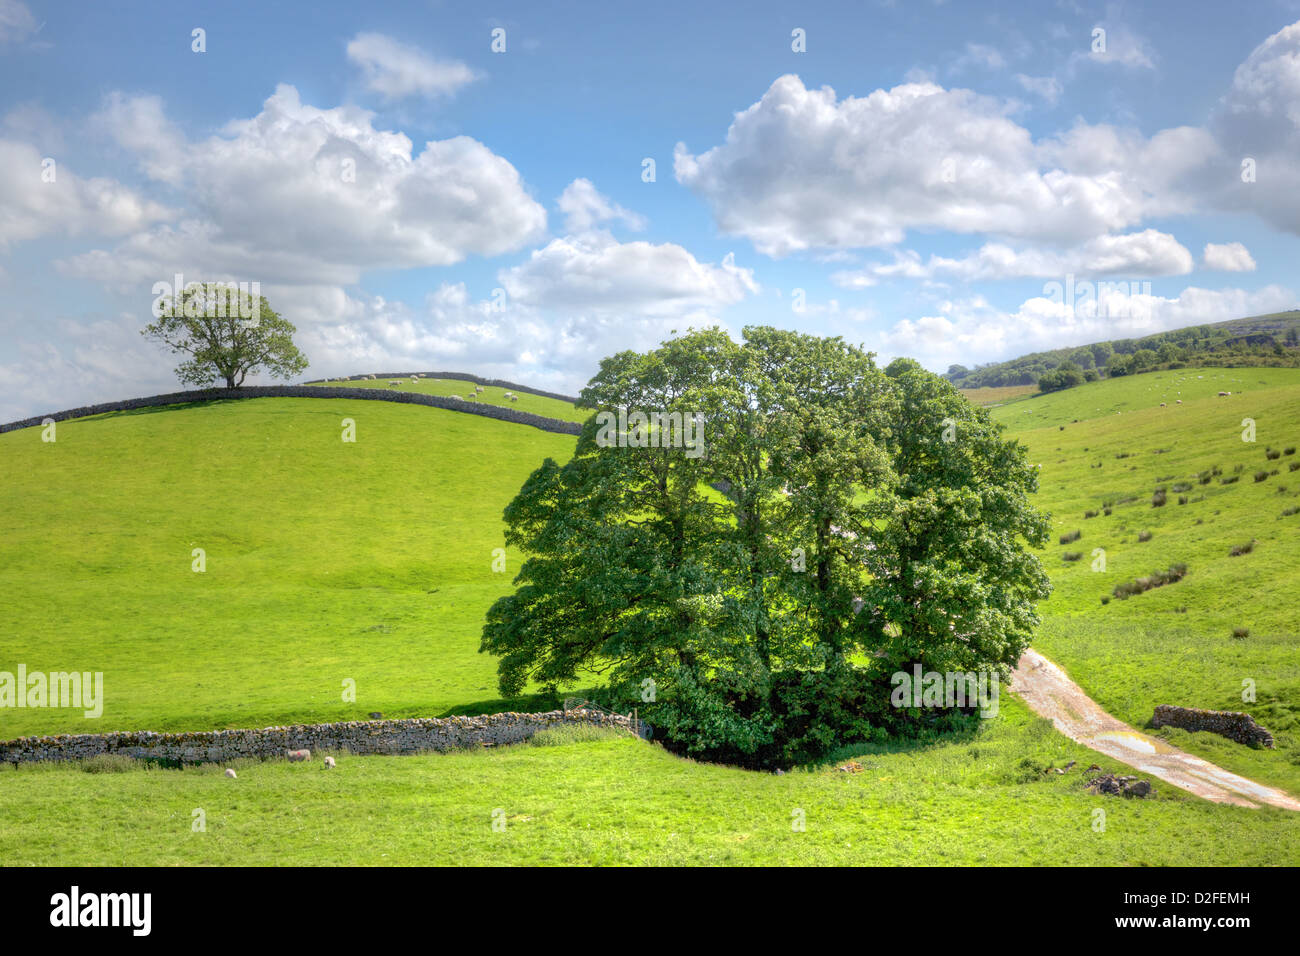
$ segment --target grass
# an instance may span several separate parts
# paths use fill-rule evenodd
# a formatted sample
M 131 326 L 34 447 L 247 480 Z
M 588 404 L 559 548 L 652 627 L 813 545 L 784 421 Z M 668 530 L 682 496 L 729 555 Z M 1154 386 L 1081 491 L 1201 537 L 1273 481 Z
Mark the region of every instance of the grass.
M 0 862 L 8 866 L 59 862 L 68 865 L 501 865 L 554 864 L 851 865 L 1280 865 L 1300 860 L 1300 815 L 1269 809 L 1252 810 L 1207 804 L 1155 779 L 1156 796 L 1140 801 L 1085 793 L 1083 769 L 1095 762 L 1108 772 L 1126 772 L 1122 766 L 1065 740 L 1016 701 L 1006 701 L 1000 719 L 983 722 L 968 738 L 925 747 L 861 748 L 844 752 L 863 768 L 847 774 L 830 766 L 778 776 L 686 761 L 626 736 L 439 755 L 392 757 L 338 757 L 338 769 L 279 761 L 237 763 L 238 780 L 224 778 L 221 766 L 87 775 L 73 766 L 29 766 L 0 772 Z M 1063 776 L 1042 771 L 1072 761 L 1077 765 Z M 1097 809 L 1105 810 L 1105 832 L 1092 829 Z M 194 833 L 195 810 L 202 810 L 206 831 Z M 506 828 L 493 830 L 494 811 Z M 801 810 L 805 829 L 794 829 Z
M 1266 461 L 1266 447 L 1291 446 L 1300 435 L 1300 369 L 1189 369 L 1103 381 L 992 410 L 1041 466 L 1038 505 L 1052 514 L 1054 536 L 1074 531 L 1079 514 L 1113 502 L 1112 512 L 1089 521 L 1086 560 L 1071 564 L 1059 560 L 1057 545 L 1042 549 L 1044 567 L 1053 580 L 1054 594 L 1039 606 L 1044 620 L 1033 646 L 1063 666 L 1106 710 L 1141 728 L 1160 703 L 1250 712 L 1277 737 L 1277 751 L 1256 752 L 1205 734 L 1183 734 L 1178 744 L 1232 770 L 1300 794 L 1300 658 L 1296 646 L 1293 578 L 1300 565 L 1300 541 L 1294 515 L 1282 515 L 1298 496 L 1294 491 L 1278 495 L 1269 482 L 1214 482 L 1215 474 L 1249 473 Z M 1184 579 L 1122 600 L 1102 601 L 1117 585 L 1180 563 L 1188 568 Z M 1154 491 L 1164 484 L 1194 484 L 1197 490 L 1183 506 L 1150 507 Z M 1243 441 L 1243 418 L 1256 421 L 1256 442 Z M 1254 539 L 1254 554 L 1232 557 L 1233 548 Z M 1104 550 L 1104 571 L 1097 570 L 1095 547 Z M 1236 627 L 1249 629 L 1248 639 L 1233 639 Z M 1250 686 L 1256 691 L 1255 702 L 1241 699 Z
M 40 428 L 0 435 L 0 481 L 21 506 L 0 511 L 0 669 L 104 671 L 105 717 L 89 723 L 77 711 L 0 709 L 0 735 L 120 729 L 189 730 L 359 718 L 377 710 L 390 718 L 531 708 L 550 702 L 497 700 L 494 660 L 476 652 L 483 615 L 517 570 L 492 573 L 493 549 L 502 546 L 501 510 L 542 457 L 567 458 L 573 438 L 433 408 L 341 400 L 256 399 L 113 414 L 59 424 L 57 444 L 40 443 Z M 283 761 L 237 763 L 233 782 L 217 766 L 170 771 L 117 760 L 0 770 L 0 864 L 567 863 L 1293 864 L 1300 861 L 1300 814 L 1210 805 L 1157 780 L 1154 801 L 1118 800 L 1084 793 L 1080 767 L 1128 770 L 1068 741 L 1005 694 L 999 718 L 935 744 L 845 749 L 865 769 L 852 775 L 826 767 L 776 776 L 692 763 L 628 738 L 578 731 L 541 735 L 531 745 L 468 753 L 387 758 L 340 755 L 338 772 Z M 1277 750 L 1252 750 L 1219 737 L 1164 728 L 1155 734 L 1237 772 L 1300 794 L 1300 656 L 1295 652 L 1293 571 L 1300 563 L 1296 492 L 1277 493 L 1278 481 L 1219 484 L 1215 476 L 1249 474 L 1266 464 L 1265 450 L 1300 441 L 1300 369 L 1206 369 L 1115 379 L 993 408 L 1041 466 L 1038 504 L 1053 515 L 1052 543 L 1042 554 L 1055 588 L 1034 643 L 1115 715 L 1142 728 L 1158 703 L 1248 711 L 1276 736 Z M 1108 600 L 1116 584 L 1185 563 L 1186 577 L 1124 600 Z M 1186 505 L 1152 508 L 1154 489 L 1192 486 Z M 1059 549 L 1090 511 L 1082 553 Z M 356 419 L 357 443 L 340 442 L 342 418 Z M 418 388 L 451 394 L 466 384 L 422 381 Z M 190 831 L 193 808 L 206 810 L 207 833 Z M 192 548 L 206 550 L 207 572 L 191 571 Z M 1242 442 L 1243 417 L 1256 420 L 1257 443 Z M 806 811 L 807 832 L 790 830 L 794 809 Z M 1106 833 L 1091 828 L 1095 808 L 1108 811 Z M 493 809 L 505 809 L 506 833 L 491 830 Z M 1232 546 L 1255 540 L 1254 554 L 1231 558 Z M 356 702 L 342 700 L 343 681 L 356 681 Z M 1041 772 L 1077 760 L 1065 777 Z
M 503 546 L 502 508 L 544 457 L 568 458 L 574 438 L 457 412 L 378 402 L 272 398 L 111 414 L 59 424 L 56 443 L 41 443 L 39 427 L 0 435 L 0 484 L 20 507 L 0 509 L 0 669 L 103 671 L 105 710 L 99 721 L 83 720 L 80 710 L 0 709 L 0 738 L 39 733 L 137 729 L 191 730 L 363 718 L 374 710 L 391 717 L 439 715 L 453 709 L 498 711 L 494 658 L 476 653 L 482 620 L 492 601 L 508 591 L 517 563 L 507 552 L 505 573 L 492 572 L 493 549 Z M 356 420 L 356 444 L 341 442 L 341 419 Z M 206 551 L 206 572 L 192 572 L 193 548 Z M 356 703 L 343 701 L 344 680 L 355 681 Z
M 583 423 L 593 412 L 578 409 L 568 402 L 524 392 L 517 392 L 494 386 L 483 386 L 484 391 L 476 396 L 476 401 L 572 422 Z M 474 383 L 467 380 L 453 379 L 419 379 L 413 384 L 409 377 L 402 379 L 381 379 L 318 383 L 334 387 L 382 388 L 386 390 L 415 392 L 441 396 L 458 395 L 467 399 L 474 394 Z M 516 395 L 518 400 L 512 403 L 505 395 L 506 391 Z M 390 385 L 392 381 L 400 382 L 398 388 L 393 389 Z

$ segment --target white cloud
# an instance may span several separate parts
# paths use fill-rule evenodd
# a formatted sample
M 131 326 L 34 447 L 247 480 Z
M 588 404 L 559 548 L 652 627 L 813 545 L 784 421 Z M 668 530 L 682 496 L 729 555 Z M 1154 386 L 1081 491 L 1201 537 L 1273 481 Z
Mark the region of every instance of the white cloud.
M 1190 202 L 1172 185 L 1213 148 L 1204 131 L 1172 129 L 1147 140 L 1107 127 L 1078 124 L 1063 138 L 1035 143 L 1030 133 L 1005 115 L 1011 106 L 966 90 L 948 90 L 930 83 L 909 84 L 837 101 L 833 89 L 808 90 L 796 75 L 778 77 L 760 101 L 736 115 L 723 144 L 696 156 L 680 143 L 675 152 L 676 178 L 708 201 L 723 232 L 748 237 L 760 252 L 777 257 L 805 249 L 886 246 L 902 242 L 908 230 L 941 230 L 1073 243 L 1132 227 L 1147 215 L 1177 212 Z
M 1021 73 L 1016 73 L 1014 78 L 1020 86 L 1028 92 L 1041 98 L 1050 105 L 1055 105 L 1063 92 L 1062 85 L 1052 76 L 1035 77 Z
M 844 287 L 860 289 L 874 285 L 882 279 L 897 278 L 923 279 L 952 278 L 964 281 L 973 281 L 1037 277 L 1062 277 L 1070 274 L 1095 277 L 1116 276 L 1150 277 L 1188 274 L 1194 267 L 1193 255 L 1171 235 L 1150 229 L 1138 233 L 1100 236 L 1067 250 L 1035 248 L 1017 250 L 1003 243 L 988 243 L 971 255 L 956 259 L 932 255 L 924 264 L 918 254 L 909 250 L 896 253 L 893 263 L 873 263 L 862 269 L 835 273 L 831 280 Z
M 348 59 L 360 68 L 367 88 L 390 99 L 398 99 L 414 95 L 430 98 L 450 95 L 477 78 L 477 74 L 464 63 L 453 60 L 437 60 L 420 50 L 379 33 L 360 33 L 349 42 L 346 49 Z
M 1250 272 L 1256 270 L 1256 262 L 1246 247 L 1239 241 L 1225 244 L 1206 243 L 1203 255 L 1203 265 L 1206 269 L 1235 272 Z
M 492 256 L 515 250 L 545 234 L 546 212 L 527 192 L 515 167 L 477 141 L 465 136 L 430 142 L 417 154 L 405 134 L 374 129 L 371 112 L 348 105 L 325 110 L 301 104 L 296 88 L 282 84 L 253 119 L 230 122 L 220 134 L 198 143 L 187 143 L 151 102 L 110 96 L 100 120 L 116 130 L 121 144 L 136 153 L 150 176 L 182 187 L 194 207 L 185 221 L 135 235 L 122 248 L 80 255 L 62 264 L 68 274 L 100 277 L 116 263 L 117 275 L 166 276 L 182 267 L 209 274 L 226 273 L 266 282 L 355 283 L 365 269 L 452 265 L 471 255 Z
M 1236 71 L 1230 86 L 1209 123 L 1223 151 L 1220 161 L 1206 171 L 1205 183 L 1218 194 L 1222 207 L 1229 210 L 1250 209 L 1267 222 L 1294 234 L 1300 234 L 1300 21 L 1280 30 L 1255 49 Z M 1247 176 L 1242 164 L 1251 165 L 1251 176 Z
M 20 42 L 37 32 L 38 24 L 28 8 L 18 0 L 0 0 L 0 43 Z
M 973 66 L 989 70 L 997 70 L 1006 67 L 1006 62 L 1001 53 L 996 49 L 987 45 L 968 42 L 965 46 L 964 52 L 953 60 L 951 67 L 953 72 L 959 72 Z
M 168 215 L 169 210 L 113 180 L 105 178 L 81 178 L 60 162 L 47 168 L 44 156 L 29 143 L 0 138 L 0 249 L 13 242 L 51 235 L 77 235 L 114 236 L 138 230 Z
M 638 231 L 645 229 L 645 221 L 643 217 L 613 202 L 599 192 L 590 181 L 579 177 L 567 186 L 557 201 L 557 206 L 566 217 L 565 230 L 570 233 L 585 232 L 607 221 L 620 221 L 629 228 Z
M 671 316 L 694 310 L 713 311 L 735 303 L 758 289 L 751 270 L 735 266 L 733 255 L 727 255 L 719 266 L 700 262 L 684 248 L 673 243 L 654 244 L 642 241 L 621 243 L 602 230 L 558 238 L 534 252 L 526 262 L 501 272 L 499 278 L 512 300 L 530 307 L 598 313 L 602 315 Z
M 1082 345 L 1104 340 L 1138 337 L 1168 330 L 1294 308 L 1298 302 L 1295 292 L 1273 284 L 1260 290 L 1186 288 L 1175 298 L 1160 297 L 1129 288 L 1111 292 L 1076 296 L 1074 307 L 1062 296 L 1045 295 L 1028 299 L 1012 313 L 1001 311 L 979 296 L 940 303 L 935 314 L 899 321 L 882 336 L 881 352 L 914 357 L 935 370 L 956 362 L 968 365 L 1044 350 Z
M 1155 69 L 1155 56 L 1147 40 L 1135 33 L 1125 24 L 1117 19 L 1117 8 L 1112 4 L 1108 9 L 1106 20 L 1095 25 L 1090 33 L 1087 52 L 1079 51 L 1072 55 L 1069 65 L 1071 69 L 1081 63 L 1118 66 L 1130 69 Z M 1097 34 L 1098 29 L 1105 32 L 1102 37 Z

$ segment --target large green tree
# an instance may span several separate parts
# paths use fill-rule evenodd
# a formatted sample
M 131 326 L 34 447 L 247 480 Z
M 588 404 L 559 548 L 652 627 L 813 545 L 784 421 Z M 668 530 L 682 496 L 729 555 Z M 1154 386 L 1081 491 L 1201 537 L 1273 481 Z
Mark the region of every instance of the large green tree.
M 263 296 L 222 283 L 193 283 L 173 296 L 163 296 L 155 303 L 155 321 L 143 328 L 142 335 L 187 358 L 175 369 L 180 383 L 205 388 L 223 380 L 228 389 L 242 385 L 248 375 L 265 369 L 275 378 L 289 379 L 305 370 L 309 363 L 293 342 L 295 327 L 273 310 Z
M 480 649 L 498 655 L 501 692 L 517 696 L 533 681 L 550 689 L 603 677 L 614 702 L 640 706 L 670 741 L 694 753 L 765 763 L 789 762 L 892 725 L 886 677 L 899 666 L 1006 670 L 1025 647 L 1035 621 L 1032 602 L 1046 594 L 1046 578 L 1022 543 L 1042 543 L 1047 525 L 1027 502 L 1037 480 L 1018 445 L 1002 441 L 994 424 L 944 380 L 904 361 L 882 371 L 870 355 L 841 341 L 768 328 L 747 328 L 739 345 L 717 329 L 690 333 L 646 354 L 626 352 L 607 359 L 580 398 L 593 411 L 569 463 L 544 462 L 505 511 L 508 541 L 526 554 L 513 592 L 490 609 Z M 667 442 L 672 415 L 699 420 L 704 430 L 702 454 Z M 632 423 L 637 410 L 668 415 L 645 432 Z M 607 426 L 617 412 L 616 442 Z

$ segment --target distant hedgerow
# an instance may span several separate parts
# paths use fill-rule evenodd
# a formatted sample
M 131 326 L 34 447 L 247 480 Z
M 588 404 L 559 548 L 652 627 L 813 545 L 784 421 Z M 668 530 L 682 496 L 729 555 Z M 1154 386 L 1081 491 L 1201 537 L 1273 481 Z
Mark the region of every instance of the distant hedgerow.
M 1115 598 L 1126 599 L 1131 596 L 1142 593 L 1155 588 L 1180 581 L 1188 571 L 1185 564 L 1180 563 L 1172 566 L 1168 569 L 1116 585 L 1113 591 Z

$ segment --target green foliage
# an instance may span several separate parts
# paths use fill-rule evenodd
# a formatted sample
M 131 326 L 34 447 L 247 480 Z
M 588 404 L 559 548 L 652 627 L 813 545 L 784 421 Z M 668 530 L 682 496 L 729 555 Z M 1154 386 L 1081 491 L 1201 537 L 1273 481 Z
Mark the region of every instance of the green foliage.
M 276 378 L 289 379 L 305 370 L 309 363 L 292 341 L 296 328 L 272 309 L 265 298 L 235 291 L 229 297 L 224 289 L 214 295 L 214 283 L 206 286 L 196 283 L 180 294 L 176 302 L 165 301 L 154 321 L 142 330 L 142 335 L 167 347 L 175 354 L 188 356 L 176 370 L 180 383 L 197 387 L 209 387 L 220 381 L 233 388 L 242 385 L 248 375 L 264 369 Z
M 670 744 L 692 754 L 754 765 L 786 764 L 889 726 L 887 674 L 916 662 L 939 671 L 1013 667 L 1036 624 L 1032 603 L 1047 594 L 1046 575 L 1021 545 L 1046 542 L 1046 521 L 1027 504 L 1037 480 L 1020 447 L 1002 440 L 985 411 L 972 407 L 952 386 L 906 359 L 881 372 L 870 355 L 842 342 L 768 328 L 747 328 L 743 345 L 714 330 L 690 333 L 644 355 L 628 352 L 608 358 L 581 397 L 593 411 L 570 462 L 547 460 L 506 509 L 507 541 L 526 554 L 514 591 L 490 609 L 480 649 L 497 655 L 500 690 L 511 697 L 533 681 L 550 690 L 576 683 L 588 670 L 606 675 L 613 706 L 632 707 L 651 681 L 657 696 L 641 710 Z M 635 427 L 611 442 L 608 421 L 617 408 L 703 417 L 707 450 L 697 456 L 672 447 L 640 447 Z

